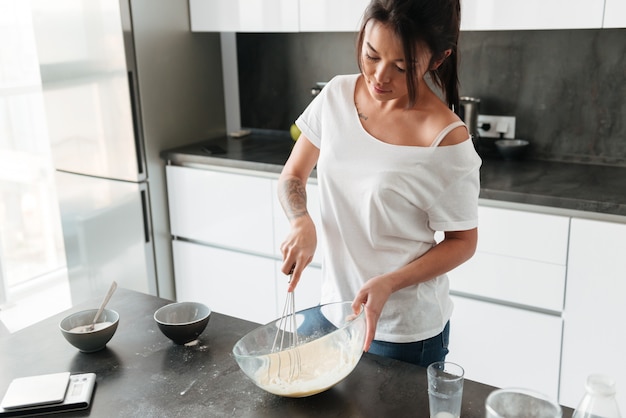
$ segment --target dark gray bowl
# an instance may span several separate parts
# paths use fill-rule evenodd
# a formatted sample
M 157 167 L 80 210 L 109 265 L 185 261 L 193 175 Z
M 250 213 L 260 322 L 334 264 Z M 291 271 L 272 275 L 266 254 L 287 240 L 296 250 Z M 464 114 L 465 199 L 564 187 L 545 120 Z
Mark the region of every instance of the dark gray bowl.
M 526 154 L 529 147 L 529 142 L 525 140 L 517 139 L 501 139 L 495 141 L 495 145 L 500 153 L 504 159 L 509 160 L 518 160 L 524 158 Z
M 79 327 L 90 324 L 93 320 L 98 309 L 89 309 L 72 314 L 62 320 L 59 325 L 60 330 L 67 341 L 84 353 L 90 353 L 98 351 L 104 348 L 114 335 L 118 326 L 119 320 L 119 314 L 115 311 L 108 309 L 104 309 L 98 320 L 93 331 L 87 332 L 78 332 L 72 331 Z
M 154 318 L 163 334 L 177 344 L 185 344 L 196 340 L 200 334 L 204 331 L 209 321 L 211 312 L 210 308 L 201 303 L 195 302 L 175 302 L 159 308 L 154 314 Z

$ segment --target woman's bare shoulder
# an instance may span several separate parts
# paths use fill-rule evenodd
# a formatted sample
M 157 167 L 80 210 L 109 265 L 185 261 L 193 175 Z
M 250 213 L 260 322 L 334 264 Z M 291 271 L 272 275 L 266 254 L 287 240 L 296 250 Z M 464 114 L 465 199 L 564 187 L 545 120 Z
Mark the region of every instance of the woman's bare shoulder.
M 437 124 L 440 128 L 440 132 L 442 132 L 451 126 L 458 125 L 448 131 L 439 144 L 439 146 L 445 146 L 456 145 L 470 139 L 470 134 L 466 126 L 460 118 L 460 117 L 447 107 L 445 107 L 445 110 L 440 110 Z

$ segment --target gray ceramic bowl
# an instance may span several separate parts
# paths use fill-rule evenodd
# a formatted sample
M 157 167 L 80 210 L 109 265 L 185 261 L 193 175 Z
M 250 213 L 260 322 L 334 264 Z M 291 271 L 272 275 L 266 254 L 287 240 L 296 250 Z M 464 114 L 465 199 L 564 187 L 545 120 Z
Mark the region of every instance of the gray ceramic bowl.
M 495 141 L 495 145 L 504 159 L 509 160 L 517 160 L 522 159 L 525 155 L 529 146 L 529 142 L 525 140 L 519 139 L 502 139 Z
M 177 344 L 185 344 L 196 340 L 200 334 L 204 331 L 209 321 L 211 312 L 210 308 L 201 303 L 195 302 L 175 302 L 159 308 L 154 314 L 154 318 L 163 334 Z
M 95 352 L 105 348 L 106 344 L 111 340 L 117 329 L 119 321 L 119 314 L 115 311 L 108 309 L 104 309 L 93 331 L 87 332 L 77 332 L 76 328 L 90 324 L 93 320 L 98 309 L 89 309 L 72 314 L 63 319 L 59 325 L 61 331 L 66 340 L 82 352 L 87 353 Z

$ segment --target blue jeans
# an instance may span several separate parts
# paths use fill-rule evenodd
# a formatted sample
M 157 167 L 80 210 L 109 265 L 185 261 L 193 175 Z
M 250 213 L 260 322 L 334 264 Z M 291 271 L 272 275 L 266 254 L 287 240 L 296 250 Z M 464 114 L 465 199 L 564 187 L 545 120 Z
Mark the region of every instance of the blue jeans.
M 441 333 L 428 339 L 421 341 L 406 343 L 393 343 L 376 340 L 373 341 L 368 352 L 374 354 L 399 360 L 419 365 L 425 367 L 434 362 L 443 361 L 448 353 L 449 333 L 450 324 L 449 320 Z

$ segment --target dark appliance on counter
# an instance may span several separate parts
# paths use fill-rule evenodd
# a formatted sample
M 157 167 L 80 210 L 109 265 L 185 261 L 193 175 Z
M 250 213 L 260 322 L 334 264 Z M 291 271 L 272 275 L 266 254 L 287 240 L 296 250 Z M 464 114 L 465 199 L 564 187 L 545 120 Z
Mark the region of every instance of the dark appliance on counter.
M 478 130 L 478 123 L 477 125 L 480 100 L 479 98 L 465 96 L 461 96 L 460 101 L 459 116 L 465 123 L 471 136 L 476 150 L 478 151 L 479 149 L 480 136 Z
M 174 289 L 164 164 L 158 154 L 162 150 L 225 134 L 224 99 L 222 77 L 219 34 L 195 34 L 190 31 L 188 4 L 184 1 L 156 0 L 32 0 L 31 4 L 49 138 L 55 170 L 71 294 L 73 304 L 104 293 L 113 279 L 125 288 L 174 299 Z

